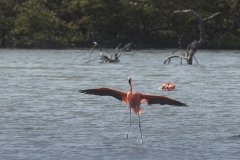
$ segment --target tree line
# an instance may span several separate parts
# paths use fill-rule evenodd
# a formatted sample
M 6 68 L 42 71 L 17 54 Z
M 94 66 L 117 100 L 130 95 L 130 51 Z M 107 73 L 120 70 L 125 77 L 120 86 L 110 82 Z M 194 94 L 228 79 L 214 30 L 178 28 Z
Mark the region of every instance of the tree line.
M 169 48 L 178 47 L 179 38 L 181 37 L 181 43 L 185 46 L 195 39 L 199 39 L 199 34 L 198 19 L 190 14 L 174 14 L 175 10 L 193 9 L 197 12 L 204 18 L 217 12 L 222 14 L 204 23 L 206 36 L 206 47 L 216 49 L 240 49 L 240 0 L 199 0 L 195 1 L 189 0 L 0 0 L 0 47 L 19 48 L 60 48 L 83 47 L 92 47 L 94 40 L 106 47 L 114 47 L 120 43 L 126 44 L 132 42 L 135 48 Z

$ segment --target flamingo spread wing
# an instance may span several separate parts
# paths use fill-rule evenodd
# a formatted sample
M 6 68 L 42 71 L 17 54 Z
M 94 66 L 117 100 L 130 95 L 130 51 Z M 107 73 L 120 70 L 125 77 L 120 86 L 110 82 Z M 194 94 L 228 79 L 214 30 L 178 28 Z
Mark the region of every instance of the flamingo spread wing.
M 187 106 L 186 104 L 170 98 L 164 96 L 150 95 L 145 94 L 141 94 L 141 100 L 146 100 L 146 101 L 148 105 L 155 104 L 159 104 L 163 105 L 167 104 L 168 105 L 183 106 Z
M 163 105 L 165 104 L 169 105 L 182 106 L 187 106 L 186 104 L 170 98 L 165 96 L 156 95 L 140 94 L 142 93 L 132 92 L 131 76 L 130 78 L 129 76 L 128 80 L 130 87 L 130 92 L 125 92 L 118 90 L 113 89 L 105 87 L 97 88 L 93 89 L 79 90 L 80 93 L 90 94 L 104 96 L 111 96 L 117 99 L 126 103 L 129 101 L 130 117 L 130 123 L 127 135 L 127 139 L 128 137 L 128 135 L 131 124 L 131 111 L 138 115 L 139 121 L 139 125 L 141 137 L 141 141 L 143 141 L 143 139 L 141 129 L 140 118 L 139 114 L 144 111 L 143 110 L 140 106 L 141 102 L 144 100 L 146 101 L 148 105 L 155 104 L 159 104 Z
M 122 91 L 117 90 L 105 87 L 100 87 L 102 88 L 89 89 L 83 90 L 79 90 L 80 93 L 90 94 L 102 96 L 111 96 L 117 99 L 126 103 L 127 103 L 128 99 L 127 101 L 127 93 Z

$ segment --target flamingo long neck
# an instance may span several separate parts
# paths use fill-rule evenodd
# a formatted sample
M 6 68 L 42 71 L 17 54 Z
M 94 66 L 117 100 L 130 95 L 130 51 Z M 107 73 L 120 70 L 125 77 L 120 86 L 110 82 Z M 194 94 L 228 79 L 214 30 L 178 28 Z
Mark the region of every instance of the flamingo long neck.
M 130 94 L 132 98 L 132 84 L 130 82 Z
M 132 94 L 132 84 L 130 82 L 130 91 Z

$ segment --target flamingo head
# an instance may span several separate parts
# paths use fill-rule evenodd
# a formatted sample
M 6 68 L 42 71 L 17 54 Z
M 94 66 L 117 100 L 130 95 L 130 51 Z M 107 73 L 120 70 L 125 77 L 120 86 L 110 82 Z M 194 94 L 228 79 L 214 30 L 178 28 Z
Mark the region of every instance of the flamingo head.
M 128 79 L 129 84 L 131 85 L 131 82 L 132 80 L 130 76 Z

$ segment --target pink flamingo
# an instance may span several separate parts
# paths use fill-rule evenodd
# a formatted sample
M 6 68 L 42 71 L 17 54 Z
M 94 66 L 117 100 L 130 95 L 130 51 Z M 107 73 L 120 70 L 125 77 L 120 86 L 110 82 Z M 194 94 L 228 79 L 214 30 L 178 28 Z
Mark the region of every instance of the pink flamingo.
M 130 90 L 129 92 L 125 92 L 118 90 L 117 90 L 110 88 L 105 87 L 90 89 L 83 90 L 79 90 L 80 93 L 90 94 L 102 96 L 111 96 L 125 103 L 129 102 L 130 118 L 130 122 L 128 130 L 127 137 L 128 139 L 128 135 L 131 124 L 131 111 L 136 115 L 138 115 L 139 121 L 139 125 L 141 137 L 141 141 L 142 139 L 142 134 L 141 129 L 140 118 L 139 114 L 143 112 L 144 110 L 140 107 L 141 103 L 141 102 L 145 100 L 148 105 L 157 104 L 163 105 L 167 104 L 168 105 L 183 106 L 187 106 L 186 104 L 170 98 L 165 96 L 157 95 L 141 94 L 143 93 L 133 92 L 132 89 L 132 80 L 130 76 L 128 79 L 128 81 L 130 86 Z
M 175 84 L 170 82 L 166 82 L 166 83 L 161 84 L 159 88 L 163 90 L 169 91 L 173 91 L 171 90 L 175 89 Z

